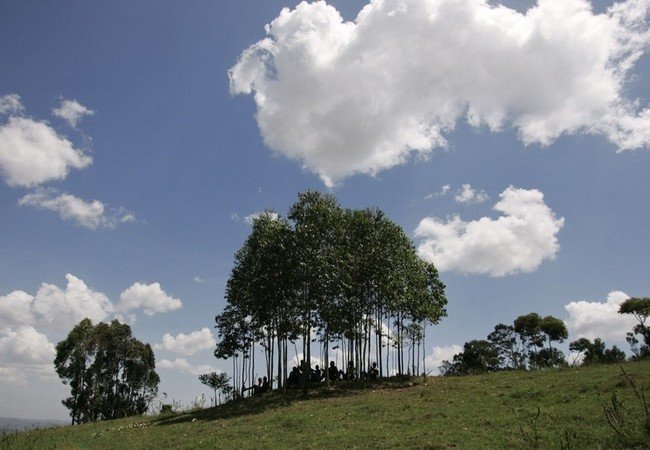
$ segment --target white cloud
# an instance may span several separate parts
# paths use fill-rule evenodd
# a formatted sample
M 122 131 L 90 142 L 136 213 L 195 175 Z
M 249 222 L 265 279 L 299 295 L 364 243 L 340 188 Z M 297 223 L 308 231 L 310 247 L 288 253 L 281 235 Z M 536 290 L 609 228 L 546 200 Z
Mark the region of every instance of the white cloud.
M 129 222 L 133 222 L 135 218 L 134 214 L 127 211 L 122 208 L 112 209 L 108 209 L 101 201 L 93 200 L 89 202 L 68 193 L 60 193 L 53 189 L 38 189 L 35 191 L 26 195 L 19 200 L 20 206 L 29 206 L 41 209 L 50 210 L 55 212 L 64 220 L 71 221 L 80 226 L 91 229 L 104 228 L 114 228 L 119 224 Z
M 260 211 L 262 212 L 257 212 L 249 214 L 250 215 L 245 216 L 244 220 L 247 224 L 252 225 L 255 219 L 259 218 L 260 216 L 265 215 L 271 219 L 272 220 L 277 220 L 279 219 L 279 215 L 275 212 L 271 211 Z
M 564 306 L 570 317 L 565 321 L 570 333 L 575 339 L 583 337 L 592 340 L 598 337 L 606 341 L 611 340 L 620 342 L 624 342 L 626 333 L 632 329 L 636 323 L 635 319 L 628 315 L 618 313 L 619 305 L 630 297 L 625 293 L 620 291 L 613 291 L 608 294 L 607 299 L 603 302 L 574 301 Z
M 24 109 L 24 108 L 20 100 L 20 96 L 16 94 L 7 94 L 9 95 L 0 96 L 0 114 L 14 114 L 21 113 Z
M 120 311 L 127 311 L 133 309 L 142 308 L 147 315 L 171 311 L 181 308 L 182 304 L 181 300 L 170 296 L 163 290 L 158 282 L 147 285 L 142 283 L 137 282 L 121 293 L 117 308 Z
M 185 355 L 191 355 L 201 350 L 208 349 L 212 349 L 216 346 L 216 342 L 211 332 L 208 328 L 204 328 L 198 331 L 195 331 L 187 335 L 182 333 L 175 336 L 168 333 L 164 335 L 161 344 L 156 345 L 156 348 L 166 350 Z
M 35 318 L 31 308 L 32 308 L 33 297 L 25 292 L 21 291 L 14 291 L 5 296 L 0 296 L 0 330 L 5 327 L 9 327 L 19 325 L 27 325 L 33 323 Z
M 6 330 L 3 337 L 0 337 L 0 363 L 4 366 L 8 364 L 17 365 L 35 366 L 42 365 L 52 365 L 54 360 L 55 352 L 54 344 L 50 343 L 46 335 L 38 332 L 36 329 L 30 326 L 21 326 L 16 331 L 10 330 Z
M 486 192 L 482 190 L 478 191 L 472 188 L 470 184 L 463 184 L 461 188 L 458 189 L 454 198 L 457 203 L 470 204 L 477 204 L 482 203 L 488 199 L 489 197 Z
M 519 273 L 533 271 L 545 260 L 553 260 L 560 248 L 556 236 L 565 223 L 563 218 L 557 219 L 551 209 L 544 203 L 543 194 L 538 190 L 518 189 L 510 186 L 500 194 L 500 201 L 492 208 L 503 214 L 496 219 L 486 217 L 466 223 L 457 216 L 444 220 L 432 216 L 422 220 L 415 231 L 415 236 L 419 238 L 418 253 L 424 258 L 434 263 L 442 271 L 457 271 L 463 273 L 487 274 L 496 277 Z
M 69 330 L 84 318 L 90 318 L 95 324 L 107 318 L 114 310 L 113 305 L 107 296 L 88 287 L 84 281 L 71 274 L 66 275 L 67 284 L 64 290 L 53 284 L 43 283 L 35 295 L 33 306 L 33 310 L 39 317 L 39 322 L 50 328 L 65 331 Z
M 16 186 L 31 187 L 48 181 L 64 179 L 71 168 L 81 169 L 91 164 L 92 158 L 73 146 L 68 139 L 60 135 L 46 123 L 23 117 L 11 116 L 7 123 L 0 125 L 0 172 L 9 186 Z
M 434 346 L 431 354 L 426 356 L 425 360 L 427 371 L 435 375 L 440 374 L 439 367 L 444 360 L 452 361 L 453 356 L 463 351 L 463 347 L 455 344 L 450 346 Z
M 95 112 L 89 109 L 75 100 L 65 100 L 64 98 L 58 108 L 53 109 L 53 115 L 67 121 L 73 128 L 77 128 L 77 123 L 85 116 L 89 115 L 91 116 L 95 114 Z
M 210 365 L 205 364 L 199 365 L 194 365 L 190 363 L 184 358 L 178 358 L 172 361 L 167 359 L 163 359 L 158 362 L 157 365 L 158 368 L 170 370 L 177 370 L 183 372 L 189 373 L 195 375 L 214 372 L 221 373 L 221 371 L 217 369 Z
M 595 14 L 587 0 L 542 0 L 524 13 L 482 0 L 373 0 L 361 10 L 354 22 L 344 22 L 338 10 L 324 2 L 301 3 L 292 10 L 285 8 L 266 28 L 267 37 L 247 48 L 229 72 L 232 94 L 253 94 L 257 109 L 256 118 L 264 140 L 271 149 L 302 164 L 329 185 L 355 173 L 372 174 L 405 162 L 412 155 L 425 157 L 446 143 L 445 136 L 460 120 L 495 131 L 513 127 L 525 144 L 549 145 L 563 134 L 587 133 L 603 135 L 621 149 L 647 147 L 650 141 L 650 111 L 624 95 L 633 65 L 645 51 L 650 39 L 645 19 L 650 5 L 649 0 L 632 0 L 616 3 L 603 14 Z
M 193 277 L 193 281 L 198 284 L 202 284 L 206 282 L 206 280 L 200 276 L 197 275 Z

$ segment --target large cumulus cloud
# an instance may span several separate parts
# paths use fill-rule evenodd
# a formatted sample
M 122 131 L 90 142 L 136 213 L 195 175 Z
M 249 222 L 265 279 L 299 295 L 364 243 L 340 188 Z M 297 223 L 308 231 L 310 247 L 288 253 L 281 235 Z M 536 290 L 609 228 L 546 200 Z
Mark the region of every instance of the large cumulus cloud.
M 595 14 L 587 0 L 541 0 L 525 13 L 479 0 L 371 0 L 352 22 L 345 22 L 337 10 L 324 2 L 302 3 L 292 10 L 286 8 L 266 27 L 267 37 L 247 48 L 229 72 L 231 93 L 253 95 L 258 108 L 256 118 L 266 144 L 276 152 L 299 161 L 330 185 L 354 173 L 373 174 L 404 162 L 411 155 L 426 157 L 434 148 L 446 145 L 445 135 L 460 120 L 495 131 L 512 126 L 525 144 L 549 145 L 562 134 L 584 133 L 605 135 L 619 150 L 647 147 L 650 140 L 650 112 L 623 94 L 635 62 L 644 53 L 650 39 L 646 22 L 650 0 L 630 0 L 612 5 L 604 14 Z

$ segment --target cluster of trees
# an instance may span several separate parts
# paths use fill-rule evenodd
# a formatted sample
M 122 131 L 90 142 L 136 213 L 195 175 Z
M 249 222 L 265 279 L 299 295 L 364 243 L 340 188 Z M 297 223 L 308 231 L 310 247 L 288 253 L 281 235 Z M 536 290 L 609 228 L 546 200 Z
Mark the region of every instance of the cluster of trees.
M 537 312 L 517 317 L 512 325 L 498 324 L 485 340 L 473 340 L 465 343 L 462 352 L 454 356 L 452 361 L 443 361 L 440 369 L 443 375 L 461 375 L 511 369 L 535 369 L 568 365 L 563 352 L 552 346 L 554 342 L 560 343 L 568 338 L 568 331 L 563 321 L 552 316 L 541 317 Z M 646 324 L 650 311 L 650 298 L 631 298 L 620 304 L 619 313 L 633 315 L 638 322 L 631 332 L 627 332 L 627 340 L 630 344 L 634 359 L 650 357 L 650 328 Z M 623 362 L 626 357 L 625 353 L 615 345 L 610 348 L 598 337 L 592 341 L 583 337 L 570 343 L 569 348 L 575 354 L 572 363 L 581 360 L 581 364 L 604 364 Z
M 273 212 L 264 213 L 253 221 L 251 233 L 235 257 L 234 266 L 226 288 L 227 307 L 215 318 L 219 341 L 215 353 L 216 358 L 233 359 L 233 385 L 240 388 L 255 377 L 255 348 L 263 348 L 265 372 L 269 380 L 277 379 L 277 387 L 286 386 L 290 343 L 298 354 L 296 343 L 300 342 L 306 366 L 312 357 L 311 342 L 317 342 L 321 361 L 330 361 L 330 349 L 338 349 L 344 361 L 352 361 L 358 374 L 368 369 L 373 361 L 378 362 L 380 375 L 391 373 L 419 373 L 426 325 L 437 323 L 446 313 L 444 287 L 434 266 L 418 257 L 413 244 L 400 227 L 390 220 L 378 209 L 343 209 L 333 196 L 309 190 L 299 195 L 285 219 Z M 303 370 L 303 389 L 306 389 L 309 370 Z
M 553 342 L 562 343 L 568 336 L 568 331 L 563 321 L 553 316 L 541 317 L 537 312 L 516 317 L 512 325 L 498 324 L 485 340 L 473 340 L 464 344 L 463 352 L 454 356 L 452 361 L 442 361 L 441 372 L 445 375 L 456 375 L 471 374 L 510 369 L 533 369 L 545 367 L 555 367 L 564 364 L 565 360 L 563 352 L 553 346 Z
M 145 413 L 157 393 L 159 377 L 155 370 L 155 358 L 151 346 L 141 342 L 132 336 L 130 327 L 115 320 L 109 324 L 105 323 L 93 324 L 90 319 L 84 319 L 71 330 L 66 339 L 56 345 L 55 369 L 64 384 L 70 384 L 71 396 L 61 402 L 69 409 L 73 425 L 97 420 L 118 418 Z
M 221 396 L 223 395 L 226 400 L 230 398 L 232 393 L 232 388 L 230 384 L 230 378 L 226 373 L 209 372 L 211 373 L 200 374 L 198 378 L 200 382 L 213 390 L 213 395 L 212 399 L 214 407 L 221 404 Z

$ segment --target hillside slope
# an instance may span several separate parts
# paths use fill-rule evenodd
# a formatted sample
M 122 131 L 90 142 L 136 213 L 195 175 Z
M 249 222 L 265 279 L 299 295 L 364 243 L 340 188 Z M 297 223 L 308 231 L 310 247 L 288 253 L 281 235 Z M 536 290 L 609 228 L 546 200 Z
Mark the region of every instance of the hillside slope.
M 650 448 L 650 442 L 642 430 L 645 418 L 642 405 L 618 365 L 532 372 L 509 372 L 454 378 L 429 378 L 425 384 L 421 379 L 411 383 L 385 383 L 363 388 L 351 387 L 314 390 L 306 400 L 293 393 L 284 401 L 280 394 L 272 393 L 233 404 L 172 416 L 140 417 L 0 436 L 0 448 L 19 448 L 278 448 L 402 447 L 415 448 L 528 448 L 536 446 L 543 448 L 585 448 L 631 446 Z M 623 402 L 628 440 L 620 440 L 606 420 L 601 400 L 610 405 L 613 393 Z M 636 383 L 650 391 L 650 361 L 626 364 L 622 367 Z

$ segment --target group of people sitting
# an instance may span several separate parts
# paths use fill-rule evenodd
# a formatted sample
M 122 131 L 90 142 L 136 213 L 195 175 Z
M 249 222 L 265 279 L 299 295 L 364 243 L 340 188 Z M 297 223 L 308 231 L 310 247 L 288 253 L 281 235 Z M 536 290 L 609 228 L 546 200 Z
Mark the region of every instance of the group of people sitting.
M 326 369 L 321 369 L 318 364 L 313 369 L 309 367 L 309 381 L 312 383 L 319 383 L 325 380 L 327 375 L 330 381 L 335 381 L 344 380 L 353 381 L 357 379 L 357 372 L 352 361 L 348 362 L 347 371 L 339 370 L 334 361 L 330 361 L 330 366 Z M 303 373 L 301 368 L 306 366 L 302 359 L 300 366 L 294 366 L 288 377 L 287 382 L 288 386 L 297 386 L 301 384 Z M 362 371 L 360 375 L 360 379 L 365 380 L 374 381 L 378 379 L 379 373 L 376 362 L 373 362 L 369 371 Z
M 339 370 L 334 361 L 330 361 L 330 366 L 326 369 L 321 369 L 317 364 L 314 369 L 309 368 L 309 381 L 312 383 L 319 383 L 325 380 L 327 375 L 330 381 L 337 381 L 344 380 L 353 381 L 357 379 L 356 371 L 352 361 L 348 362 L 347 371 Z M 302 372 L 301 367 L 307 367 L 302 359 L 300 366 L 294 366 L 287 379 L 287 385 L 290 387 L 296 387 L 300 385 L 302 381 Z M 258 383 L 242 390 L 253 390 L 253 395 L 261 394 L 270 390 L 270 383 L 265 375 L 263 378 L 258 378 Z M 373 362 L 368 372 L 362 371 L 360 375 L 360 379 L 366 381 L 376 381 L 379 377 L 379 371 L 377 367 L 377 363 Z
M 258 378 L 258 382 L 257 385 L 254 385 L 248 388 L 244 388 L 243 391 L 248 390 L 253 390 L 253 395 L 261 394 L 266 392 L 270 390 L 270 385 L 267 377 L 265 376 L 262 378 Z

